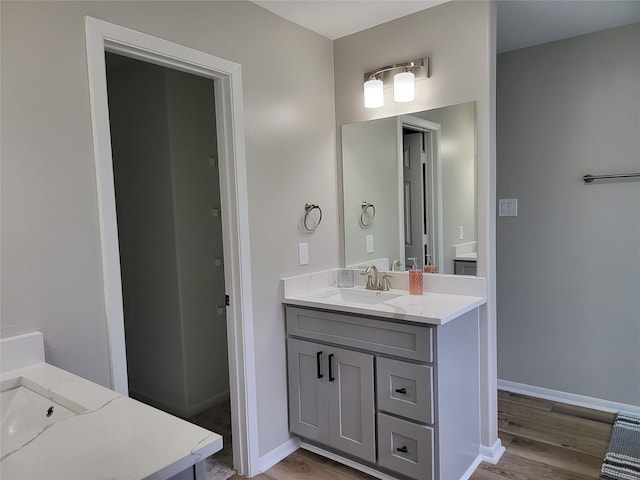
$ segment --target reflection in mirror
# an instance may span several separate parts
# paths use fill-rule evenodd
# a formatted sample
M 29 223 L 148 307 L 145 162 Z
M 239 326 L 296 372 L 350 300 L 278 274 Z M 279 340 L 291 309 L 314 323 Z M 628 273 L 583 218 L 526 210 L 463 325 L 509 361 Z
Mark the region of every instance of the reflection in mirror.
M 476 116 L 475 103 L 471 102 L 427 111 L 351 124 L 342 126 L 343 199 L 345 262 L 347 267 L 360 268 L 373 263 L 381 270 L 390 270 L 393 263 L 402 265 L 395 270 L 402 270 L 413 263 L 407 258 L 416 258 L 420 266 L 431 266 L 441 273 L 475 274 L 476 250 Z M 365 204 L 375 207 L 375 217 L 370 219 L 372 208 L 362 211 Z

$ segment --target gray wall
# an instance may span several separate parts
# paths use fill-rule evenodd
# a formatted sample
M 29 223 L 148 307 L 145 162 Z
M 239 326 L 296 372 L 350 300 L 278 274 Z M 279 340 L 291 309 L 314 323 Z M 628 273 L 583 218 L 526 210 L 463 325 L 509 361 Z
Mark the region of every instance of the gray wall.
M 242 64 L 247 160 L 255 348 L 258 406 L 257 432 L 260 454 L 264 455 L 288 440 L 284 317 L 279 288 L 281 277 L 335 267 L 339 264 L 338 210 L 332 42 L 276 16 L 249 2 L 118 2 L 1 2 L 2 222 L 2 336 L 39 329 L 44 332 L 47 361 L 96 382 L 109 386 L 110 377 L 102 277 L 95 171 L 93 153 L 83 15 L 88 15 L 172 41 Z M 322 224 L 312 236 L 301 231 L 299 224 L 307 200 L 322 205 L 324 216 Z M 300 268 L 297 263 L 297 243 L 309 242 L 310 265 Z
M 218 168 L 210 164 L 209 157 L 217 157 L 216 124 L 213 82 L 208 79 L 168 69 L 166 75 L 168 121 L 170 138 L 172 178 L 181 317 L 183 324 L 182 336 L 186 394 L 185 403 L 188 415 L 192 415 L 225 398 L 229 391 L 229 376 L 226 317 L 218 313 L 218 307 L 225 305 L 224 271 L 222 266 L 216 266 L 216 258 L 223 259 L 221 218 L 212 216 L 211 209 L 220 207 L 220 185 Z
M 116 194 L 127 351 L 127 368 L 129 387 L 132 396 L 174 413 L 185 407 L 185 391 L 181 312 L 174 212 L 173 187 L 164 68 L 136 61 L 116 69 L 109 69 L 108 80 L 109 101 L 115 188 Z
M 443 223 L 443 245 L 444 265 L 438 265 L 440 273 L 454 274 L 453 245 L 471 242 L 476 240 L 476 130 L 475 125 L 476 115 L 475 106 L 472 102 L 439 109 L 434 109 L 415 116 L 441 124 L 442 197 Z M 459 229 L 462 225 L 464 238 L 459 239 Z
M 633 25 L 503 54 L 498 57 L 497 197 L 518 199 L 518 217 L 499 217 L 497 232 L 498 344 L 499 378 L 506 380 L 633 405 L 640 405 L 640 192 L 639 182 L 582 183 L 583 174 L 638 172 L 640 163 L 640 24 Z

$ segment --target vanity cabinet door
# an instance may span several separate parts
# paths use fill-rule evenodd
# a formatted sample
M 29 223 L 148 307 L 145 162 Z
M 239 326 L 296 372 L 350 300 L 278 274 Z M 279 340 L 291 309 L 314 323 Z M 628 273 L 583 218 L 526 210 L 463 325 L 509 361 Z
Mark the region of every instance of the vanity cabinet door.
M 370 354 L 337 348 L 330 348 L 328 358 L 329 394 L 330 442 L 331 446 L 351 455 L 375 463 L 375 420 L 374 397 L 374 357 Z
M 327 444 L 329 443 L 328 390 L 327 360 L 328 356 L 327 347 L 319 344 L 288 338 L 288 375 L 289 397 L 289 413 L 290 431 L 303 437 Z
M 290 431 L 304 438 L 316 441 L 340 450 L 350 455 L 375 463 L 374 359 L 373 355 L 291 338 L 288 341 L 289 424 Z

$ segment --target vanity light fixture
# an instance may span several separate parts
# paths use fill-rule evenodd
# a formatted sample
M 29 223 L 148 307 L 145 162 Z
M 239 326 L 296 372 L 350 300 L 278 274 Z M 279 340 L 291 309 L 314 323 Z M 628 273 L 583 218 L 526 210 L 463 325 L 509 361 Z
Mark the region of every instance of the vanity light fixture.
M 393 74 L 394 96 L 394 102 L 406 102 L 413 101 L 415 97 L 415 81 L 419 79 L 431 77 L 429 57 L 423 58 L 382 67 L 373 71 L 365 73 L 364 78 L 364 98 L 365 108 L 377 108 L 384 105 L 384 96 L 383 91 L 385 79 L 389 83 Z

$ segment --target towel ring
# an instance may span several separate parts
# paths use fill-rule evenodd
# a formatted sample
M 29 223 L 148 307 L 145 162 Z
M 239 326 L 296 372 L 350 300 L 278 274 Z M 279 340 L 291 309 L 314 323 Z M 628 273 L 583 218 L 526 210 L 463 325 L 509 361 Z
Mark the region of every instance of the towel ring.
M 360 222 L 361 226 L 366 227 L 370 226 L 374 219 L 376 213 L 375 206 L 371 203 L 364 201 L 361 203 L 362 211 L 360 217 Z M 365 212 L 369 219 L 367 223 L 365 220 Z M 371 212 L 368 210 L 371 209 Z
M 318 204 L 309 203 L 305 203 L 305 213 L 303 223 L 305 230 L 309 232 L 314 232 L 320 224 L 322 219 L 322 210 Z M 319 213 L 319 219 L 314 227 L 310 227 L 307 223 L 309 214 L 316 209 L 317 209 Z

